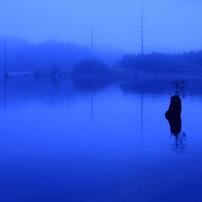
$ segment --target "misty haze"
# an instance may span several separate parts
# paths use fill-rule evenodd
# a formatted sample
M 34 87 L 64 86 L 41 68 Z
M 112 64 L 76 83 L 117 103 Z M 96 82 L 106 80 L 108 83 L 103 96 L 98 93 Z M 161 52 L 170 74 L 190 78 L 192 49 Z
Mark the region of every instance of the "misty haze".
M 90 0 L 0 0 L 0 118 L 1 122 L 0 133 L 0 201 L 5 202 L 171 202 L 202 202 L 202 194 L 200 190 L 202 183 L 202 127 L 201 123 L 202 105 L 202 3 L 198 0 L 163 0 L 101 0 L 96 1 Z

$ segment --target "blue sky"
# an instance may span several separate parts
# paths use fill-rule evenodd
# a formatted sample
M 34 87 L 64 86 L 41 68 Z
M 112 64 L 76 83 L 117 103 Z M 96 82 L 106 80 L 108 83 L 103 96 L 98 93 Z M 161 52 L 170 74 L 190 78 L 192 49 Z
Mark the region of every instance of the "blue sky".
M 5 36 L 3 35 L 18 37 L 27 39 L 31 41 L 36 42 L 53 39 L 72 42 L 88 46 L 90 42 L 90 33 L 89 29 L 92 24 L 95 31 L 95 47 L 109 48 L 121 50 L 128 52 L 136 52 L 139 50 L 140 32 L 140 0 L 50 0 L 0 0 L 0 35 Z M 202 1 L 196 0 L 144 0 L 145 10 L 144 14 L 145 22 L 145 49 L 148 51 L 168 51 L 166 52 L 180 51 L 197 50 L 202 48 L 202 11 Z

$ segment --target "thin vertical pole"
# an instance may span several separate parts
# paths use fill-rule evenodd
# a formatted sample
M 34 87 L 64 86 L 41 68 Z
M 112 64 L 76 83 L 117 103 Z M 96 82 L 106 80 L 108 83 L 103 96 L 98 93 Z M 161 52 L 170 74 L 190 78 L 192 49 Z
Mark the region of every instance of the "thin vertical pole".
M 8 70 L 8 56 L 6 55 L 8 55 L 7 51 L 8 53 L 7 46 L 7 40 L 5 37 L 4 42 L 4 63 L 3 74 L 5 79 L 9 78 L 8 77 L 7 68 Z
M 91 49 L 95 48 L 94 47 L 94 29 L 92 25 L 90 29 L 90 33 L 91 37 L 90 35 L 91 39 Z
M 143 56 L 144 52 L 144 0 L 141 0 L 141 53 Z

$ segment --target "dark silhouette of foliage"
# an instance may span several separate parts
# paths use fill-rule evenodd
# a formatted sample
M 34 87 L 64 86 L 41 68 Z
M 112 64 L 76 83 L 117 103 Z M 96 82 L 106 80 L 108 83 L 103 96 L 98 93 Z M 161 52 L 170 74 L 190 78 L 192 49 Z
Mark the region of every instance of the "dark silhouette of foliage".
M 198 51 L 200 52 L 191 52 L 180 54 L 170 54 L 154 53 L 142 55 L 125 55 L 122 59 L 120 63 L 120 67 L 124 68 L 128 68 L 134 71 L 145 72 L 149 72 L 147 73 L 154 72 L 152 73 L 159 72 L 189 72 L 201 72 L 202 70 L 202 51 Z
M 85 47 L 79 46 L 68 42 L 48 41 L 35 44 L 23 40 L 8 38 L 7 41 L 8 67 L 8 71 L 25 72 L 35 72 L 38 68 L 42 72 L 46 71 L 49 72 L 56 66 L 61 70 L 70 71 L 75 64 L 82 60 L 86 58 L 100 58 L 100 56 L 97 52 Z M 4 63 L 4 39 L 0 37 L 0 67 L 3 67 Z

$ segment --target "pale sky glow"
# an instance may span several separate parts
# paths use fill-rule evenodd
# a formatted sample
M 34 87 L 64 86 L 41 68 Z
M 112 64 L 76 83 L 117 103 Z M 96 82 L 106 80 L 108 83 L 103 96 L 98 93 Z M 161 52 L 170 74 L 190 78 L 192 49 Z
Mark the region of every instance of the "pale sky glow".
M 68 41 L 84 45 L 89 45 L 90 38 L 89 27 L 93 25 L 97 36 L 95 39 L 95 46 L 101 47 L 115 48 L 129 52 L 139 50 L 140 32 L 140 0 L 67 0 L 0 0 L 0 36 L 7 35 L 27 39 L 31 41 L 36 42 L 53 39 L 57 40 Z M 176 0 L 145 0 L 145 47 L 147 51 L 183 51 L 201 49 L 202 45 L 202 11 L 202 2 L 198 0 L 179 0 L 176 4 Z

